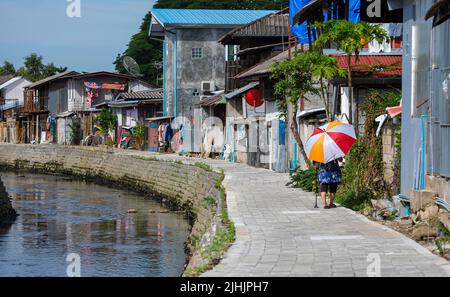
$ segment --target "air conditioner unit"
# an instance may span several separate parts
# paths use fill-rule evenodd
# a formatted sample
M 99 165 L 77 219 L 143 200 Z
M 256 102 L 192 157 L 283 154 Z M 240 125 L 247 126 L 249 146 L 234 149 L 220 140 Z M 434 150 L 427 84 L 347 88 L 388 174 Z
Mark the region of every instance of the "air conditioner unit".
M 214 81 L 202 81 L 201 84 L 201 88 L 202 94 L 209 94 L 215 91 L 215 85 Z

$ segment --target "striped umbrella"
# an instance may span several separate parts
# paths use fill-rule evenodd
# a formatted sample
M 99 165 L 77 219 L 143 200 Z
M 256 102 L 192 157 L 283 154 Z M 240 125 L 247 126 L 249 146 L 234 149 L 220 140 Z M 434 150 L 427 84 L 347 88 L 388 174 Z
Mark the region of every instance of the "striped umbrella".
M 305 147 L 307 155 L 310 160 L 322 163 L 327 163 L 331 161 L 345 156 L 356 140 L 355 130 L 353 126 L 339 121 L 333 121 L 317 128 L 313 132 L 311 136 L 306 143 Z

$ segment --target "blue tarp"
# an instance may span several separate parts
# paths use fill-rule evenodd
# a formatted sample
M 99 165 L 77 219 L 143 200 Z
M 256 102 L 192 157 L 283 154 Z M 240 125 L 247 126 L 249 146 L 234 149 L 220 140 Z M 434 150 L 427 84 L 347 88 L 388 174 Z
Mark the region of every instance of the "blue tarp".
M 306 5 L 312 1 L 313 0 L 290 0 L 290 6 L 289 10 L 290 16 L 289 14 L 292 34 L 294 35 L 298 38 L 298 42 L 301 44 L 306 44 L 308 43 L 308 39 L 306 23 L 305 21 L 302 25 L 297 24 L 293 24 L 293 16 Z
M 293 35 L 295 35 L 298 39 L 300 44 L 307 44 L 308 42 L 307 26 L 306 22 L 300 24 L 296 24 L 292 25 L 293 16 L 299 11 L 306 5 L 314 0 L 290 0 L 290 10 L 289 8 L 290 16 L 290 22 L 292 30 Z M 350 0 L 349 19 L 352 22 L 360 22 L 360 0 Z M 326 22 L 329 18 L 325 11 L 324 16 Z
M 360 0 L 350 0 L 349 19 L 352 22 L 359 22 L 360 20 Z

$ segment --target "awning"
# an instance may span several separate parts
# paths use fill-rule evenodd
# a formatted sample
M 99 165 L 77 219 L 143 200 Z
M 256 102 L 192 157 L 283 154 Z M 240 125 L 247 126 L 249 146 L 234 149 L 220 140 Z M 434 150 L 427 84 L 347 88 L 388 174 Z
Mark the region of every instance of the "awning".
M 315 116 L 319 114 L 325 114 L 325 108 L 316 108 L 312 109 L 300 111 L 297 112 L 297 117 L 300 118 L 307 118 L 313 116 Z
M 56 118 L 63 118 L 70 117 L 74 115 L 76 115 L 76 113 L 75 112 L 67 111 L 62 113 L 61 113 L 56 116 Z
M 205 98 L 199 102 L 198 106 L 199 105 L 203 107 L 215 106 L 220 104 L 224 104 L 226 103 L 226 99 L 225 99 L 223 94 L 221 95 L 219 95 Z
M 148 105 L 161 103 L 159 102 L 163 101 L 150 99 L 148 100 L 119 100 L 113 101 L 108 103 L 108 107 L 117 108 L 122 108 L 135 107 L 143 105 Z
M 144 120 L 152 122 L 153 121 L 167 120 L 171 120 L 175 117 L 171 116 L 161 116 L 163 117 L 159 117 L 147 118 Z
M 108 103 L 108 107 L 119 108 L 134 107 L 138 106 L 140 101 L 136 100 L 137 101 L 116 101 L 110 102 Z
M 100 108 L 108 106 L 108 103 L 110 102 L 104 101 L 100 103 L 98 103 L 93 105 L 94 108 Z
M 393 118 L 400 114 L 401 114 L 402 110 L 402 107 L 400 106 L 397 106 L 393 107 L 387 107 L 386 110 L 391 118 Z
M 325 0 L 313 0 L 305 5 L 297 12 L 293 15 L 293 21 L 294 25 L 296 23 L 301 24 L 306 21 L 306 20 L 310 14 L 315 12 L 317 9 L 321 8 L 324 1 Z
M 249 90 L 258 86 L 259 86 L 260 83 L 258 82 L 253 82 L 243 87 L 236 90 L 225 95 L 223 96 L 227 99 L 231 99 Z
M 433 27 L 435 27 L 441 24 L 450 18 L 450 0 L 439 0 L 433 4 L 427 12 L 425 18 L 425 20 L 427 20 L 432 17 L 433 17 Z

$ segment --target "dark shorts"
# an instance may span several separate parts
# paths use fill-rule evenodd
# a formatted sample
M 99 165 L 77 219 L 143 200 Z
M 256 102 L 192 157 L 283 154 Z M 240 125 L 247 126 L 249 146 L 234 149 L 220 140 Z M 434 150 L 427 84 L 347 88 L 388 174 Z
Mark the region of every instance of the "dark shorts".
M 337 191 L 338 183 L 329 183 L 327 184 L 320 184 L 320 192 L 326 192 L 335 194 Z

